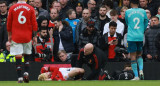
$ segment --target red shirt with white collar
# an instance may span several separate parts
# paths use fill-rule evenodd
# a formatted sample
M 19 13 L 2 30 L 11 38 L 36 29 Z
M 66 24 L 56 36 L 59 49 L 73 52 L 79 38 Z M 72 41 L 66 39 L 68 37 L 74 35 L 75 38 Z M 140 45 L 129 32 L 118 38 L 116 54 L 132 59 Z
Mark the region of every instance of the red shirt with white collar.
M 10 7 L 8 14 L 7 23 L 7 31 L 10 32 L 11 32 L 12 36 L 12 40 L 17 43 L 27 43 L 31 41 L 32 39 L 32 31 L 37 31 L 38 27 L 37 29 L 37 24 L 34 8 L 31 6 L 27 4 L 23 1 L 19 2 L 16 4 Z

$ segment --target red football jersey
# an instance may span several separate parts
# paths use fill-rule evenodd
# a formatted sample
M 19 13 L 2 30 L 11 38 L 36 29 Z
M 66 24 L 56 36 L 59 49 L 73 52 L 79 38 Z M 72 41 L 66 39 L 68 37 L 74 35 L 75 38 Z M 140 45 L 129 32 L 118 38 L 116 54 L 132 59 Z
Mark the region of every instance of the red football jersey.
M 12 40 L 17 43 L 27 43 L 31 41 L 32 39 L 32 33 L 33 31 L 37 31 L 38 27 L 37 29 L 37 24 L 34 8 L 31 6 L 23 2 L 20 3 L 19 1 L 18 3 L 10 7 L 8 14 L 7 23 L 7 31 L 12 33 Z

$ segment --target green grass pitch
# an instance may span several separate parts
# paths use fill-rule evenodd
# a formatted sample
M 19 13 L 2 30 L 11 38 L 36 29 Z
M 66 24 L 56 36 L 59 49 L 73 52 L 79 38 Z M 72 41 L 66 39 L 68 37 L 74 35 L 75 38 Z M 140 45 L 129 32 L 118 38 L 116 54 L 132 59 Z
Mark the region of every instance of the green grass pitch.
M 160 80 L 150 80 L 132 81 L 128 80 L 124 81 L 126 80 L 122 81 L 123 80 L 119 81 L 117 80 L 114 80 L 110 81 L 30 81 L 30 83 L 17 83 L 17 81 L 0 81 L 0 86 L 160 86 Z

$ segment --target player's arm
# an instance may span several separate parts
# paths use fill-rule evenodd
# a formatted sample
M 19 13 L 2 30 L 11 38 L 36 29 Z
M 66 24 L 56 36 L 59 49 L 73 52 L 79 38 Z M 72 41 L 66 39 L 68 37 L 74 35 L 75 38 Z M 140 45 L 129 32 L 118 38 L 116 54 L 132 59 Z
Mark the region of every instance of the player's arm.
M 50 72 L 52 72 L 51 80 L 52 79 L 53 80 L 55 80 L 56 75 L 57 76 L 59 69 L 60 68 L 52 67 L 54 68 L 51 67 L 50 66 L 51 70 L 50 68 Z
M 8 41 L 11 42 L 12 36 L 12 32 L 11 34 L 12 28 L 12 19 L 13 21 L 12 12 L 12 8 L 10 8 L 8 14 L 7 21 L 7 25 L 8 37 Z
M 146 30 L 148 25 L 148 21 L 150 20 L 148 20 L 146 12 L 144 10 L 144 29 Z
M 128 22 L 127 11 L 125 11 L 125 17 L 126 25 L 128 25 Z

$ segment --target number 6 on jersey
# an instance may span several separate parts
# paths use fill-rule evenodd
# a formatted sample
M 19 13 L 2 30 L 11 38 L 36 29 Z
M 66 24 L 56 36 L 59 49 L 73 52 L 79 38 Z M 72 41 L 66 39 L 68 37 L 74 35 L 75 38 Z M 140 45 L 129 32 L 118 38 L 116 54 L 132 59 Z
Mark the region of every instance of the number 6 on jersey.
M 21 24 L 27 23 L 26 22 L 26 17 L 22 15 L 24 11 L 21 11 L 19 14 L 18 18 L 18 22 Z

